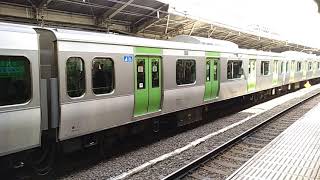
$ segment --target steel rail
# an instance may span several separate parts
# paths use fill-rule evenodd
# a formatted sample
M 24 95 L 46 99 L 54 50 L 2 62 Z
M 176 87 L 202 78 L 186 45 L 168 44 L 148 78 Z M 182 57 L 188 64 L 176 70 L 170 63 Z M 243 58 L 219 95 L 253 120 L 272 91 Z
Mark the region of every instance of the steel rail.
M 163 178 L 162 180 L 167 180 L 180 179 L 186 176 L 191 172 L 195 170 L 201 166 L 202 164 L 207 162 L 218 155 L 222 152 L 236 143 L 240 141 L 254 132 L 263 126 L 276 119 L 282 116 L 289 111 L 298 106 L 310 100 L 314 97 L 320 94 L 320 92 L 318 92 L 306 98 L 301 100 L 293 105 L 285 109 L 280 112 L 275 114 L 264 121 L 246 131 L 241 134 L 209 152 L 188 164 L 174 172 Z

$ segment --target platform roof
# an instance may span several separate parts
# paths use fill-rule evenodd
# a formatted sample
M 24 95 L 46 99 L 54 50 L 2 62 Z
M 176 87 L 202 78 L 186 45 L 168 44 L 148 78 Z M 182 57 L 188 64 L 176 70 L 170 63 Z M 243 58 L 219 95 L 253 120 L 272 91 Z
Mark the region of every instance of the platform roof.
M 212 38 L 230 41 L 238 44 L 240 48 L 253 49 L 268 51 L 281 52 L 289 50 L 320 54 L 320 49 L 309 47 L 289 40 L 283 39 L 274 34 L 263 31 L 250 31 L 215 22 L 205 20 L 190 16 L 184 12 L 180 13 L 170 8 L 168 4 L 153 0 L 1 0 L 0 5 L 0 20 L 42 25 L 42 26 L 71 28 L 100 31 L 112 32 L 156 39 L 169 39 L 178 35 L 188 35 Z

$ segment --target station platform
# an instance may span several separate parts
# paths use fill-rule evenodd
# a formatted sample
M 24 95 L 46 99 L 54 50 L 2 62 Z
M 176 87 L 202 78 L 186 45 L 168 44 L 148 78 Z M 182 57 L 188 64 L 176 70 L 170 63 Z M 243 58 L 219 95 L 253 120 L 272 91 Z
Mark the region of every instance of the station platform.
M 290 180 L 297 179 L 320 179 L 320 103 L 294 123 L 260 151 L 241 167 L 237 171 L 227 178 L 228 180 L 251 179 L 257 180 L 264 179 L 262 180 L 271 179 L 286 179 Z

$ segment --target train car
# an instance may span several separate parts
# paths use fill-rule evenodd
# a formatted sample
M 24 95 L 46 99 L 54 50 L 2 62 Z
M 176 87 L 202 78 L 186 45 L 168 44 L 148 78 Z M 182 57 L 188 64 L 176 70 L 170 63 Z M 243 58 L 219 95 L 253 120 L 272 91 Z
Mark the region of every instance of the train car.
M 23 160 L 33 167 L 37 174 L 44 174 L 50 171 L 57 150 L 68 152 L 96 145 L 103 147 L 111 139 L 136 130 L 137 125 L 143 129 L 151 127 L 144 125 L 173 117 L 179 127 L 193 122 L 202 120 L 205 109 L 213 103 L 243 96 L 260 97 L 273 91 L 278 92 L 293 83 L 300 83 L 320 77 L 319 62 L 317 62 L 318 69 L 305 74 L 303 79 L 303 72 L 295 73 L 296 62 L 300 59 L 290 59 L 284 54 L 239 49 L 237 45 L 233 43 L 195 37 L 178 37 L 170 41 L 164 41 L 101 33 L 59 29 L 52 29 L 0 23 L 0 80 L 1 84 L 0 113 L 0 159 L 12 162 L 17 167 Z M 311 65 L 316 60 L 309 58 Z

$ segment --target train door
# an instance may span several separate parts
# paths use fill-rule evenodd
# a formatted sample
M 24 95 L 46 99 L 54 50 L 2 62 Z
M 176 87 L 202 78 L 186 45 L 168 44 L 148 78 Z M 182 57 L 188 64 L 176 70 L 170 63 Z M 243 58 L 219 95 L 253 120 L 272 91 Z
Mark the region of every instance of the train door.
M 250 59 L 249 62 L 248 76 L 248 80 L 247 89 L 248 91 L 252 91 L 256 89 L 256 60 L 254 59 Z
M 134 116 L 137 116 L 153 112 L 159 111 L 161 108 L 161 96 L 162 98 L 161 91 L 162 87 L 161 74 L 162 70 L 161 65 L 161 58 L 154 56 L 136 56 L 135 61 L 135 97 Z
M 279 69 L 278 60 L 274 60 L 273 63 L 273 74 L 272 85 L 277 85 L 278 83 Z
M 219 91 L 219 82 L 220 76 L 219 69 L 219 62 L 218 58 L 214 58 L 210 57 L 211 58 L 206 58 L 206 74 L 205 87 L 205 91 L 204 100 L 211 100 L 218 97 Z

